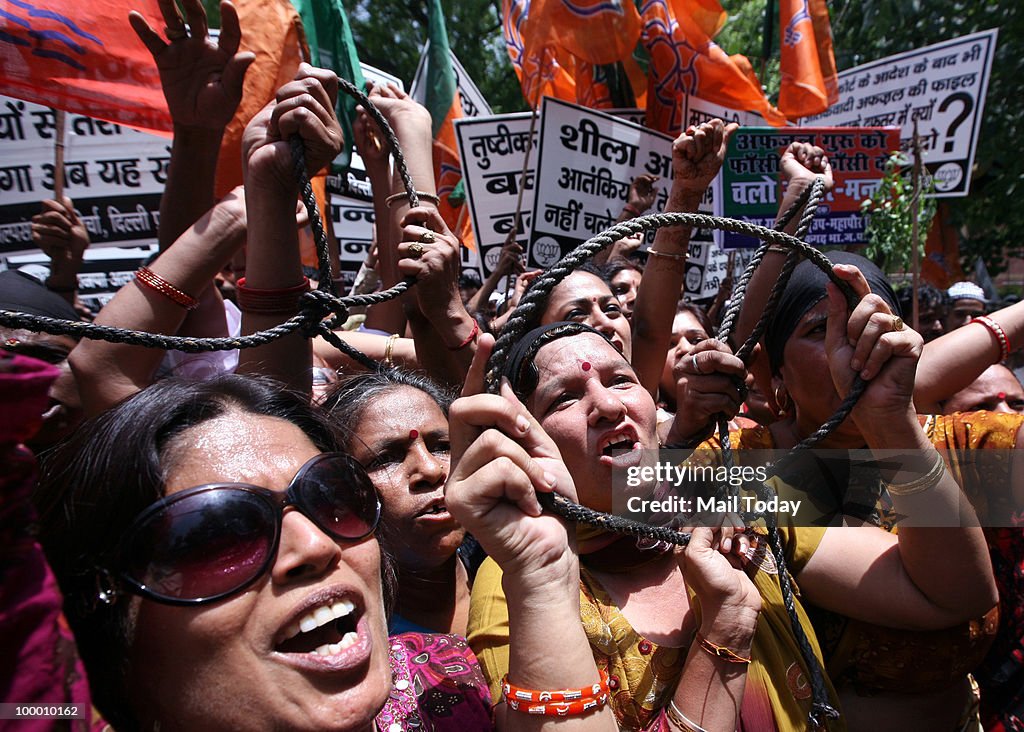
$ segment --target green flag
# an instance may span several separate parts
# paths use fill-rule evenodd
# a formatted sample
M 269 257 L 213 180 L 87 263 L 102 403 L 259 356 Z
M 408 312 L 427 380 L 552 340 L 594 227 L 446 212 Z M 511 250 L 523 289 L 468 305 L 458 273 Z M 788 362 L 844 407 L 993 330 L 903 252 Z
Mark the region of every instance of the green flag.
M 425 99 L 425 106 L 431 114 L 433 122 L 433 135 L 435 139 L 442 137 L 442 129 L 453 111 L 453 104 L 456 100 L 457 86 L 450 55 L 449 43 L 444 18 L 444 14 L 440 0 L 430 0 L 429 10 L 427 62 L 427 79 Z M 461 106 L 456 116 L 461 118 Z
M 361 91 L 365 91 L 365 83 L 345 9 L 341 0 L 291 0 L 301 17 L 310 51 L 312 63 L 321 67 L 331 69 L 340 77 L 349 81 Z M 356 99 L 343 91 L 339 91 L 336 112 L 345 137 L 346 145 L 341 155 L 334 161 L 332 172 L 343 173 L 350 164 L 353 139 L 352 124 L 355 118 Z

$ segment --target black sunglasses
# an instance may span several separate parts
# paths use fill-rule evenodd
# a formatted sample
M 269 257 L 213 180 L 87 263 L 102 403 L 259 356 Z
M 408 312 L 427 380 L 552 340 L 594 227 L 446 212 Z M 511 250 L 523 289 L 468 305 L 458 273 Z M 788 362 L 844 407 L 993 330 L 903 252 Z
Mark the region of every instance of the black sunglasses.
M 97 600 L 112 605 L 121 589 L 165 604 L 190 605 L 213 602 L 242 591 L 265 574 L 276 558 L 285 506 L 293 506 L 330 537 L 354 543 L 371 535 L 379 523 L 381 505 L 377 492 L 362 466 L 353 457 L 340 453 L 320 454 L 304 464 L 283 492 L 241 483 L 209 484 L 181 491 L 152 504 L 135 519 L 117 548 L 111 570 L 99 570 Z

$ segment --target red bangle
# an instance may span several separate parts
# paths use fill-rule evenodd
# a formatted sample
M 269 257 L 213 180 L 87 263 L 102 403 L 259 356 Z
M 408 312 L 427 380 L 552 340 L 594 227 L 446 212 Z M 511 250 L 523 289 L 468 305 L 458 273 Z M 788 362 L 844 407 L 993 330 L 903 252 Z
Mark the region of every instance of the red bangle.
M 600 681 L 587 687 L 576 689 L 568 689 L 548 691 L 539 691 L 522 688 L 510 683 L 506 674 L 502 681 L 502 694 L 506 701 L 512 700 L 544 703 L 549 702 L 575 701 L 585 698 L 592 698 L 608 692 L 608 676 L 605 670 L 599 668 Z
M 464 348 L 476 340 L 480 330 L 478 322 L 474 318 L 474 325 L 470 335 L 457 346 L 448 346 L 449 351 L 458 351 Z
M 302 283 L 288 288 L 264 289 L 250 288 L 246 286 L 246 278 L 242 277 L 236 283 L 236 298 L 239 309 L 245 312 L 272 315 L 294 314 L 298 309 L 301 298 L 310 288 L 310 283 L 307 277 L 303 277 Z
M 137 270 L 135 282 L 163 295 L 178 305 L 188 310 L 193 310 L 198 307 L 199 301 L 176 287 L 160 276 L 152 272 L 148 267 L 142 266 Z
M 569 702 L 556 702 L 540 703 L 520 702 L 513 700 L 507 700 L 508 707 L 514 711 L 533 715 L 556 716 L 574 716 L 603 708 L 608 703 L 608 694 L 602 694 L 595 697 Z
M 970 322 L 982 325 L 994 336 L 999 346 L 1001 354 L 1000 361 L 1007 359 L 1011 352 L 1010 344 L 1005 331 L 999 323 L 987 316 L 978 316 L 973 318 Z
M 513 711 L 529 714 L 549 716 L 571 716 L 585 713 L 602 708 L 607 704 L 609 697 L 608 673 L 602 669 L 600 673 L 600 682 L 578 689 L 569 689 L 549 691 L 540 691 L 521 688 L 510 683 L 506 675 L 502 681 L 502 698 Z

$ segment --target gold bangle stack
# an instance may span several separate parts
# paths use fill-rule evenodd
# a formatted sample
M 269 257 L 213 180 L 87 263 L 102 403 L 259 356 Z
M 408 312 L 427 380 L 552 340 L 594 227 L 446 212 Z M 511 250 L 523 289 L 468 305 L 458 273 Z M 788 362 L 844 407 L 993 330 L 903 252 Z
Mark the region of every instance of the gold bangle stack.
M 916 494 L 932 488 L 939 483 L 945 472 L 946 465 L 941 455 L 936 450 L 933 464 L 928 472 L 913 480 L 903 483 L 888 483 L 887 488 L 890 495 L 895 496 L 906 496 Z

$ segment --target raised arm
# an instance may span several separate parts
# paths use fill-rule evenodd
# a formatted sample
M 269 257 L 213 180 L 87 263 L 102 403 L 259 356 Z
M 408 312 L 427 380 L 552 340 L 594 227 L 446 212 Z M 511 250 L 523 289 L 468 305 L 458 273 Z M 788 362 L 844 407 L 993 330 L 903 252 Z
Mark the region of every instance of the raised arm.
M 629 187 L 627 202 L 624 206 L 616 222 L 619 223 L 645 214 L 655 202 L 657 193 L 654 184 L 659 180 L 658 176 L 642 173 L 634 178 Z M 619 257 L 626 258 L 641 247 L 643 240 L 643 235 L 639 234 L 634 237 L 628 237 L 617 241 L 594 256 L 593 260 L 595 264 L 602 264 Z
M 524 269 L 522 262 L 522 248 L 514 239 L 503 244 L 496 268 L 484 279 L 481 286 L 466 305 L 467 309 L 470 313 L 476 313 L 482 309 L 498 286 L 510 274 L 521 275 Z
M 1005 359 L 998 331 L 1002 330 L 1006 343 L 1005 350 L 1010 353 L 1024 345 L 1024 302 L 1020 302 L 987 315 L 996 327 L 976 322 L 956 329 L 926 344 L 918 369 L 914 395 L 918 413 L 940 413 L 939 404 L 969 385 L 989 367 Z
M 477 539 L 502 570 L 502 584 L 508 604 L 509 640 L 508 681 L 520 687 L 536 690 L 583 688 L 599 682 L 599 674 L 579 617 L 579 565 L 574 536 L 560 519 L 542 512 L 535 493 L 554 490 L 575 498 L 575 487 L 554 443 L 506 385 L 500 395 L 482 394 L 484 367 L 494 341 L 483 335 L 462 396 L 450 410 L 452 469 L 444 490 L 448 509 Z M 584 731 L 617 729 L 610 707 L 584 714 L 560 718 L 532 715 L 511 710 L 497 698 L 496 720 L 500 730 L 537 730 L 553 728 Z
M 296 77 L 277 92 L 276 101 L 263 109 L 246 127 L 242 143 L 246 201 L 249 223 L 246 276 L 238 288 L 240 308 L 243 312 L 243 333 L 250 333 L 276 325 L 297 313 L 299 297 L 309 286 L 302 272 L 295 217 L 296 201 L 299 190 L 293 167 L 290 137 L 299 134 L 304 144 L 308 175 L 312 175 L 336 157 L 343 143 L 341 130 L 334 113 L 334 103 L 337 93 L 337 76 L 332 72 L 302 64 Z M 239 371 L 271 375 L 294 388 L 310 394 L 311 386 L 312 345 L 302 334 L 294 333 L 264 346 L 242 350 Z
M 370 97 L 392 128 L 401 148 L 415 190 L 428 194 L 419 201 L 421 207 L 436 208 L 433 198 L 436 193 L 433 163 L 431 121 L 429 112 L 405 93 L 392 85 L 376 86 Z M 402 275 L 398 268 L 399 255 L 395 249 L 401 238 L 402 222 L 411 207 L 405 195 L 405 188 L 396 168 L 389 180 L 382 182 L 380 190 L 374 189 L 375 203 L 384 197 L 383 217 L 378 220 L 378 253 L 381 269 L 382 287 L 390 287 L 399 281 Z M 416 317 L 415 294 L 409 293 L 399 299 L 387 302 L 375 314 L 376 305 L 370 308 L 367 319 L 369 326 L 404 334 L 407 319 Z M 382 310 L 387 314 L 385 320 L 380 319 Z
M 51 199 L 42 201 L 42 211 L 32 218 L 32 240 L 50 259 L 50 273 L 45 283 L 47 288 L 58 294 L 74 307 L 79 308 L 77 293 L 78 287 L 77 276 L 90 243 L 87 231 L 76 213 L 72 199 L 65 196 L 61 202 Z
M 655 396 L 671 338 L 671 329 L 677 303 L 684 283 L 686 256 L 691 230 L 687 227 L 664 227 L 658 230 L 639 288 L 632 318 L 632 364 L 643 386 Z M 673 181 L 664 212 L 696 213 L 708 186 L 721 168 L 730 136 L 738 126 L 734 124 L 726 125 L 718 119 L 688 129 L 673 142 Z
M 826 192 L 831 191 L 834 185 L 832 170 L 824 150 L 807 143 L 793 142 L 780 158 L 780 178 L 785 193 L 779 207 L 779 218 L 794 204 L 819 175 L 824 176 Z M 753 331 L 764 310 L 772 287 L 777 282 L 788 253 L 782 250 L 769 249 L 748 284 L 740 313 L 730 342 L 737 350 Z M 779 407 L 774 402 L 770 371 L 765 354 L 757 354 L 748 366 L 773 409 Z M 798 227 L 799 218 L 797 214 L 783 230 L 793 235 Z
M 214 183 L 217 160 L 224 131 L 234 114 L 241 99 L 244 75 L 256 56 L 248 52 L 238 53 L 241 35 L 237 13 L 231 2 L 224 0 L 221 4 L 221 30 L 216 44 L 209 38 L 206 13 L 200 0 L 181 0 L 186 13 L 183 19 L 173 0 L 158 0 L 165 22 L 167 42 L 148 24 L 141 14 L 132 11 L 129 17 L 132 26 L 153 57 L 158 69 L 164 93 L 173 122 L 174 135 L 166 189 L 161 200 L 159 238 L 161 249 L 166 248 L 214 204 Z
M 148 268 L 158 278 L 187 296 L 199 297 L 205 288 L 211 288 L 214 276 L 245 240 L 245 211 L 241 187 L 233 191 L 184 232 L 175 243 Z M 79 385 L 86 417 L 96 415 L 149 385 L 165 353 L 160 349 L 83 339 L 68 358 Z M 95 318 L 96 324 L 171 335 L 177 334 L 188 312 L 182 304 L 139 280 L 125 285 Z
M 464 306 L 458 286 L 460 243 L 434 207 L 423 207 L 410 210 L 403 219 L 402 238 L 397 247 L 399 272 L 415 279 L 417 284 L 414 289 L 415 301 L 418 312 L 410 317 L 418 362 L 436 380 L 453 386 L 463 384 L 476 347 L 480 327 Z
M 835 272 L 853 284 L 862 300 L 848 317 L 845 300 L 831 283 L 825 348 L 832 377 L 840 394 L 845 396 L 857 372 L 870 383 L 850 416 L 879 460 L 895 460 L 892 451 L 901 451 L 900 470 L 886 477 L 895 512 L 905 517 L 896 536 L 872 526 L 828 528 L 819 546 L 799 576 L 801 589 L 813 604 L 859 619 L 887 626 L 920 630 L 945 628 L 985 614 L 998 600 L 984 535 L 969 504 L 919 424 L 913 405 L 914 375 L 922 348 L 921 336 L 898 323 L 880 297 L 867 294 L 869 288 L 856 268 L 837 264 Z
M 158 238 L 161 251 L 165 251 L 214 204 L 215 175 L 224 132 L 242 98 L 244 75 L 255 57 L 251 52 L 238 52 L 241 34 L 237 13 L 232 3 L 226 0 L 221 5 L 221 30 L 216 44 L 209 36 L 206 12 L 200 0 L 182 0 L 184 19 L 173 0 L 160 0 L 159 4 L 165 23 L 166 42 L 136 11 L 128 15 L 131 25 L 154 59 L 173 124 L 173 139 L 166 183 L 161 199 Z M 222 300 L 218 288 L 198 286 L 198 304 L 179 325 L 178 334 L 196 337 L 220 337 L 228 335 Z
M 387 201 L 391 191 L 390 150 L 375 122 L 363 108 L 359 106 L 359 113 L 353 126 L 354 144 L 364 162 L 368 178 L 372 186 L 377 253 L 377 271 L 380 277 L 381 289 L 386 289 L 395 285 L 400 279 L 394 252 L 394 232 L 392 219 Z M 393 333 L 405 334 L 406 318 L 399 299 L 394 299 L 367 308 L 366 327 Z M 368 95 L 374 104 L 391 93 L 388 87 L 373 86 Z

